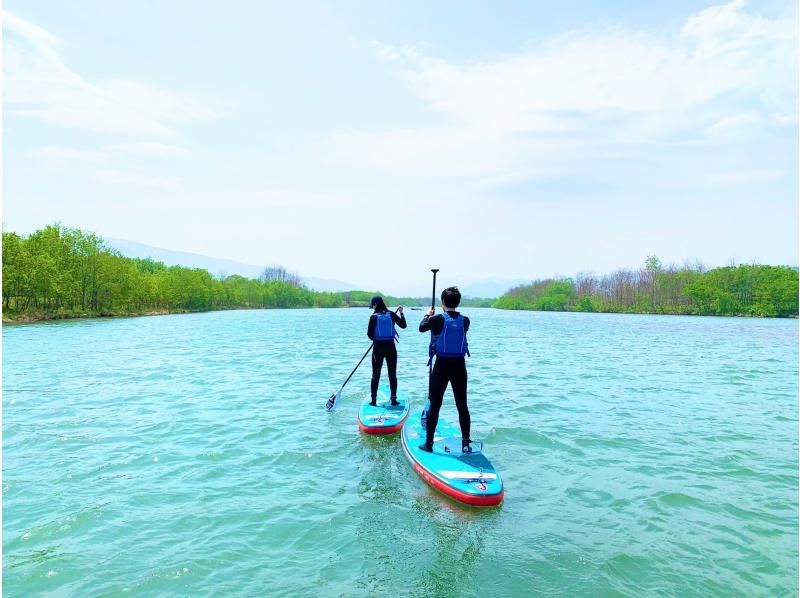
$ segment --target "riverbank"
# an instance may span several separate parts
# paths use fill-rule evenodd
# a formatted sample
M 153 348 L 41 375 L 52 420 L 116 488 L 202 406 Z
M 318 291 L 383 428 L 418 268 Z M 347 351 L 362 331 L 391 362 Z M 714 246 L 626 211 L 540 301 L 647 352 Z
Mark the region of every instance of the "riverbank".
M 495 308 L 546 311 L 565 311 L 667 315 L 710 315 L 740 317 L 798 317 L 798 271 L 796 267 L 747 264 L 709 269 L 699 266 L 677 268 L 673 266 L 663 267 L 658 259 L 651 255 L 642 270 L 621 270 L 600 277 L 589 273 L 580 273 L 573 278 L 544 279 L 510 289 L 493 304 Z
M 35 311 L 23 313 L 3 313 L 2 318 L 3 325 L 31 324 L 40 322 L 66 320 L 101 318 L 130 318 L 152 316 L 173 315 L 232 311 L 288 309 L 332 309 L 369 308 L 368 304 L 359 302 L 331 307 L 327 306 L 306 306 L 302 305 L 290 306 L 243 306 L 221 307 L 213 309 L 197 310 L 180 309 L 174 310 L 150 310 L 131 312 L 122 312 L 105 310 L 101 311 L 86 311 L 82 312 L 66 311 L 57 312 Z M 406 309 L 421 310 L 424 308 L 414 308 L 410 307 Z
M 138 312 L 113 312 L 109 311 L 76 313 L 72 312 L 36 312 L 21 314 L 2 314 L 2 325 L 21 325 L 52 321 L 100 318 L 130 318 L 154 316 L 233 311 L 286 309 L 341 309 L 363 307 L 369 306 L 361 304 L 352 304 L 333 308 L 297 306 L 287 307 L 235 307 L 207 310 L 150 310 Z M 798 319 L 798 315 L 776 316 L 764 316 L 749 314 L 720 314 L 676 313 L 633 311 L 619 311 L 585 312 L 578 310 L 547 310 L 524 308 L 494 308 L 503 311 L 527 311 L 561 313 L 589 313 L 635 315 L 649 316 L 658 315 L 668 316 L 733 317 L 755 319 Z M 412 311 L 423 311 L 418 307 L 408 307 Z
M 365 301 L 357 300 L 337 305 L 288 305 L 220 306 L 210 309 L 151 309 L 131 312 L 112 310 L 85 310 L 81 311 L 71 310 L 50 311 L 42 310 L 32 310 L 25 312 L 2 312 L 2 325 L 17 325 L 51 321 L 98 318 L 125 318 L 230 311 L 257 310 L 290 309 L 330 309 L 369 308 L 369 304 Z M 428 300 L 419 298 L 401 298 L 409 301 L 400 302 L 396 298 L 387 296 L 387 301 L 392 305 L 406 304 L 406 309 L 417 311 L 422 311 L 424 307 L 417 307 L 418 302 Z M 491 307 L 490 303 L 486 300 L 466 300 L 467 307 Z
M 47 321 L 98 318 L 111 318 L 134 317 L 165 315 L 177 313 L 193 313 L 185 310 L 179 311 L 157 310 L 148 310 L 139 312 L 115 312 L 111 311 L 85 312 L 78 313 L 74 312 L 39 312 L 17 313 L 11 314 L 3 313 L 2 318 L 2 324 L 27 324 Z
M 275 309 L 289 309 L 310 308 L 303 306 L 298 306 L 281 308 L 273 307 L 257 307 L 241 306 L 206 310 L 151 310 L 132 312 L 101 311 L 95 312 L 32 312 L 21 314 L 3 314 L 2 319 L 3 325 L 29 324 L 38 322 L 81 319 L 104 318 L 129 318 L 153 316 L 174 315 L 228 311 L 260 310 Z
M 689 312 L 643 311 L 627 310 L 591 310 L 569 309 L 541 309 L 526 307 L 500 307 L 495 304 L 492 308 L 504 311 L 524 311 L 539 312 L 562 313 L 585 313 L 608 314 L 636 315 L 649 316 L 680 316 L 703 317 L 719 317 L 761 319 L 798 319 L 798 314 L 776 315 L 767 315 L 748 313 L 711 313 Z

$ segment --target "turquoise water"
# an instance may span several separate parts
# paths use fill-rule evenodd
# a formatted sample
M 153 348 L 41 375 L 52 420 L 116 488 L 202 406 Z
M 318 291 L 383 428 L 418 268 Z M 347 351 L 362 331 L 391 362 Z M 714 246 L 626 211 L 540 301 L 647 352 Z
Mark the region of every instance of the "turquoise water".
M 337 412 L 327 414 L 323 405 L 366 349 L 366 309 L 243 311 L 127 319 L 78 321 L 3 328 L 3 583 L 5 596 L 207 595 L 248 596 L 487 596 L 797 595 L 798 585 L 798 321 L 520 312 L 471 309 L 470 403 L 474 432 L 503 476 L 507 498 L 501 507 L 483 511 L 457 505 L 424 486 L 404 458 L 398 437 L 366 438 L 357 430 L 357 406 L 368 390 L 369 370 L 363 366 L 348 385 Z M 426 386 L 426 339 L 414 330 L 421 312 L 407 311 L 411 324 L 398 346 L 400 386 L 421 406 Z M 442 414 L 455 422 L 455 409 L 448 391 Z

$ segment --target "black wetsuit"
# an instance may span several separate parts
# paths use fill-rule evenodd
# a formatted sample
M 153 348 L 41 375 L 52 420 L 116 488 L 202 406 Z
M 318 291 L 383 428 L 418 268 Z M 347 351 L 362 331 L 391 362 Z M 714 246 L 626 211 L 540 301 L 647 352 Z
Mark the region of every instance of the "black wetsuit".
M 371 314 L 368 324 L 367 336 L 374 342 L 372 358 L 371 400 L 376 400 L 382 366 L 384 359 L 386 360 L 390 386 L 391 397 L 396 397 L 397 389 L 397 379 L 396 375 L 397 357 L 397 352 L 394 340 L 374 340 L 374 335 L 376 323 L 376 314 Z M 389 312 L 395 325 L 403 329 L 407 328 L 407 324 L 404 315 L 399 316 L 393 312 Z
M 432 444 L 444 395 L 448 384 L 450 382 L 459 416 L 459 422 L 463 439 L 470 439 L 471 420 L 467 404 L 467 385 L 468 379 L 465 361 L 465 357 L 444 357 L 436 356 L 431 375 L 429 388 L 430 406 L 427 413 L 426 434 L 426 444 Z M 442 332 L 444 324 L 444 317 L 441 313 L 431 317 L 425 316 L 421 322 L 419 328 L 420 332 L 430 331 L 432 335 L 432 342 L 436 335 Z M 469 318 L 464 315 L 464 328 L 465 334 L 469 330 L 470 322 Z M 458 317 L 458 312 L 449 312 L 454 317 Z

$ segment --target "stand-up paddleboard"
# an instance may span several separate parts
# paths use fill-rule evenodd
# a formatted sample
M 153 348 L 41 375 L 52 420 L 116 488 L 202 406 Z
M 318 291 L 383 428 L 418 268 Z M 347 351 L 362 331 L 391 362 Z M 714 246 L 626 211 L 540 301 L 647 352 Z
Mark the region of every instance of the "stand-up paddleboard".
M 403 425 L 402 442 L 403 448 L 415 471 L 426 483 L 448 496 L 466 504 L 477 506 L 493 506 L 501 503 L 504 495 L 503 483 L 500 476 L 482 450 L 482 442 L 471 442 L 472 453 L 462 453 L 460 429 L 447 423 L 440 417 L 437 425 L 432 454 L 418 448 L 425 441 L 425 431 L 420 422 L 420 415 L 416 413 Z
M 361 404 L 358 415 L 358 421 L 359 429 L 365 433 L 382 435 L 395 433 L 400 431 L 410 412 L 410 405 L 407 394 L 403 391 L 399 390 L 397 395 L 398 405 L 394 406 L 390 404 L 390 388 L 383 384 L 378 390 L 376 406 L 371 406 L 369 396 Z

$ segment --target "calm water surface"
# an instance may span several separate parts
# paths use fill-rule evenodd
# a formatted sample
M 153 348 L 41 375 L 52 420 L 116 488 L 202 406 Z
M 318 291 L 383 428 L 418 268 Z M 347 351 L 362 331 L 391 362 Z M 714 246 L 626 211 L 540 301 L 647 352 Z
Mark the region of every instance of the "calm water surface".
M 506 502 L 499 508 L 483 511 L 460 506 L 426 488 L 404 459 L 398 438 L 370 438 L 358 433 L 355 411 L 368 390 L 369 370 L 363 366 L 348 385 L 338 412 L 327 414 L 323 405 L 366 349 L 367 309 L 245 311 L 113 320 L 90 320 L 3 328 L 3 583 L 5 596 L 219 595 L 428 596 L 606 596 L 796 595 L 798 590 L 798 321 L 779 320 L 505 312 L 483 309 L 464 310 L 472 319 L 469 399 L 474 431 L 505 478 Z M 414 330 L 422 312 L 407 310 L 410 326 L 399 343 L 399 381 L 421 408 L 426 390 L 426 339 Z M 456 420 L 449 390 L 442 416 Z

